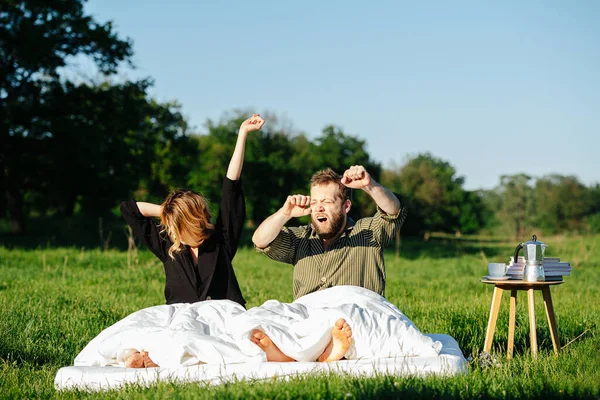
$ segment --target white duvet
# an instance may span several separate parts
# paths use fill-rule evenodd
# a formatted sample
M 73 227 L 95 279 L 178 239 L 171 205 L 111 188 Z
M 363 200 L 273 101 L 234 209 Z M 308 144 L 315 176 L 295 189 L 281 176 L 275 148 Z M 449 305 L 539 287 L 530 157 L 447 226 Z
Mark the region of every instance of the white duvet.
M 151 359 L 162 367 L 170 368 L 198 364 L 225 364 L 255 362 L 266 362 L 265 353 L 249 339 L 253 329 L 262 329 L 284 353 L 299 361 L 315 361 L 323 351 L 331 338 L 331 330 L 335 321 L 344 317 L 352 329 L 353 343 L 345 357 L 351 359 L 415 356 L 430 357 L 439 355 L 442 344 L 422 334 L 414 324 L 395 306 L 384 298 L 367 289 L 351 286 L 338 286 L 306 295 L 290 304 L 270 299 L 259 307 L 246 310 L 237 303 L 227 300 L 212 300 L 195 303 L 154 306 L 135 312 L 101 332 L 75 357 L 74 366 L 124 366 L 123 360 L 134 351 L 147 351 Z

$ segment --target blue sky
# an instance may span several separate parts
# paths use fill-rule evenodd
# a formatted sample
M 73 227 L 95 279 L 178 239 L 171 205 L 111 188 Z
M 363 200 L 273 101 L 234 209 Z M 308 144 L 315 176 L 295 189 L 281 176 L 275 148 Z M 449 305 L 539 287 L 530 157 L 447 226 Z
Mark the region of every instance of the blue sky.
M 184 116 L 202 133 L 206 119 L 217 120 L 226 112 L 239 107 L 272 112 L 292 123 L 295 130 L 316 138 L 326 124 L 336 124 L 346 133 L 366 140 L 369 154 L 386 167 L 402 165 L 408 157 L 426 151 L 452 164 L 466 180 L 465 189 L 492 188 L 498 185 L 500 175 L 524 172 L 536 177 L 552 173 L 578 176 L 586 186 L 600 181 L 600 1 L 429 1 L 423 2 L 389 1 L 372 2 L 360 1 L 243 1 L 89 0 L 85 10 L 101 22 L 112 20 L 118 34 L 133 40 L 135 71 L 124 70 L 121 75 L 134 79 L 151 76 L 156 82 L 151 94 L 160 101 L 177 100 L 182 104 Z

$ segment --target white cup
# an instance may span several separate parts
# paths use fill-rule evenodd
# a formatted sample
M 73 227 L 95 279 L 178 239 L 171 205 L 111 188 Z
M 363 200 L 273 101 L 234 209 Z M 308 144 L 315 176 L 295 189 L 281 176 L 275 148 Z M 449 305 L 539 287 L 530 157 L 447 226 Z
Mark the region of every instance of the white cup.
M 507 271 L 508 267 L 505 263 L 488 263 L 488 272 L 490 277 L 500 277 L 505 276 Z

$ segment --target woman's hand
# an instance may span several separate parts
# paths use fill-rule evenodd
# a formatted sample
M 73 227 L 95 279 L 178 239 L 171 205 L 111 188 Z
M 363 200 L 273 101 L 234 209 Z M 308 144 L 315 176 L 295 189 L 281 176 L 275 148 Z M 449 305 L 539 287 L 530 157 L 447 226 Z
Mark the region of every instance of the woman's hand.
M 239 133 L 244 135 L 250 132 L 260 130 L 264 124 L 264 119 L 258 114 L 253 114 L 251 118 L 246 119 L 240 126 Z

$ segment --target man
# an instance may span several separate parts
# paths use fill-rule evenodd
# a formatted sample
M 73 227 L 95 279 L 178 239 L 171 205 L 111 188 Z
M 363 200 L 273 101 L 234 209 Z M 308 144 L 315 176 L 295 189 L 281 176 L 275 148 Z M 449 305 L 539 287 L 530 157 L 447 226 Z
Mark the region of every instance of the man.
M 312 292 L 339 285 L 352 285 L 367 288 L 383 296 L 385 288 L 385 270 L 383 250 L 395 236 L 406 217 L 406 208 L 395 195 L 374 180 L 363 166 L 352 166 L 341 176 L 330 169 L 317 172 L 311 179 L 310 196 L 298 195 L 289 196 L 282 208 L 265 220 L 256 230 L 252 239 L 256 249 L 274 260 L 294 265 L 293 290 L 295 299 Z M 351 210 L 350 189 L 361 189 L 370 195 L 378 207 L 375 216 L 354 221 L 346 215 Z M 311 213 L 311 225 L 298 227 L 283 227 L 291 218 L 304 216 Z

